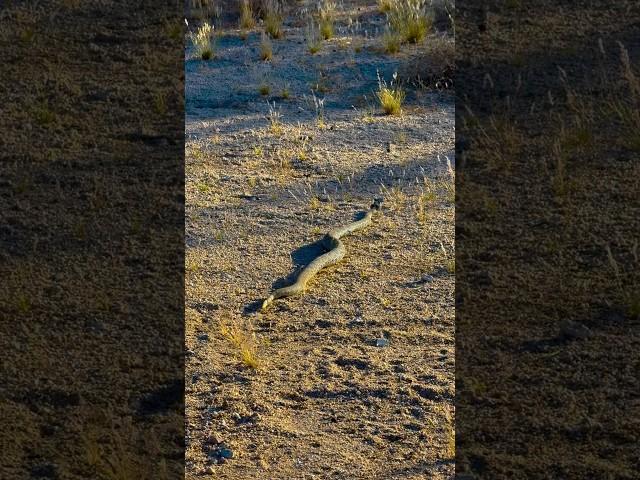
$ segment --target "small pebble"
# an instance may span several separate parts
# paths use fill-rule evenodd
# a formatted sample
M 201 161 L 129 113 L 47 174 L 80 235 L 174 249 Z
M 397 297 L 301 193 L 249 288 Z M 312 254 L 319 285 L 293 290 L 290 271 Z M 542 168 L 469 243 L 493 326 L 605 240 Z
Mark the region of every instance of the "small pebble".
M 209 444 L 217 445 L 223 443 L 223 438 L 219 435 L 211 435 L 206 439 L 206 443 Z
M 385 338 L 379 338 L 377 339 L 376 340 L 376 347 L 385 347 L 389 345 L 389 340 Z

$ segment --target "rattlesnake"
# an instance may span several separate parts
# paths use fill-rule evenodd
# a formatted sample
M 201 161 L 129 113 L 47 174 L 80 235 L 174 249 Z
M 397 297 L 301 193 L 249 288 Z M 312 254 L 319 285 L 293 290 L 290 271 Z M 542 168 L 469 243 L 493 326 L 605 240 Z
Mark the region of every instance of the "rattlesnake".
M 383 199 L 374 199 L 373 203 L 362 219 L 332 230 L 326 234 L 322 240 L 322 245 L 328 251 L 317 257 L 301 271 L 297 278 L 295 283 L 289 286 L 277 289 L 263 302 L 262 307 L 263 310 L 276 299 L 300 294 L 304 292 L 307 283 L 322 269 L 326 267 L 337 263 L 341 261 L 345 255 L 346 251 L 345 247 L 339 238 L 366 227 L 371 223 L 373 212 L 379 210 Z

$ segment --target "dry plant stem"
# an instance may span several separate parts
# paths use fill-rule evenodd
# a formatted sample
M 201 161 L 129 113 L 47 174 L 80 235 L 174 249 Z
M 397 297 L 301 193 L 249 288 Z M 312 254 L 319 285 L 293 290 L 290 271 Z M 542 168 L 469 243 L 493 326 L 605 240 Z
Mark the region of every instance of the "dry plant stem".
M 323 247 L 329 251 L 319 256 L 300 272 L 295 283 L 289 286 L 275 290 L 262 304 L 262 310 L 266 309 L 274 300 L 290 296 L 298 295 L 304 293 L 307 284 L 321 269 L 339 262 L 343 259 L 346 252 L 346 249 L 340 238 L 353 232 L 364 228 L 371 224 L 373 213 L 379 210 L 382 202 L 380 199 L 375 199 L 370 208 L 362 219 L 351 223 L 345 226 L 334 229 L 327 233 L 323 239 Z

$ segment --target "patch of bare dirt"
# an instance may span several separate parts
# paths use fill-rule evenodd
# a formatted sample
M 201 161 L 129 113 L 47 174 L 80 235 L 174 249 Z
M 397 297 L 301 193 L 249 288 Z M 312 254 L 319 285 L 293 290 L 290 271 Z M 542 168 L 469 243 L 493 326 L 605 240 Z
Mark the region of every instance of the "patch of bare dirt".
M 638 422 L 637 377 L 639 334 L 638 220 L 640 103 L 638 99 L 640 6 L 635 2 L 592 2 L 582 5 L 551 1 L 523 2 L 486 2 L 487 10 L 459 9 L 457 52 L 459 56 L 457 92 L 460 103 L 457 120 L 458 162 L 457 242 L 458 262 L 456 323 L 458 452 L 456 469 L 464 477 L 495 479 L 534 478 L 637 478 L 637 443 L 640 433 Z

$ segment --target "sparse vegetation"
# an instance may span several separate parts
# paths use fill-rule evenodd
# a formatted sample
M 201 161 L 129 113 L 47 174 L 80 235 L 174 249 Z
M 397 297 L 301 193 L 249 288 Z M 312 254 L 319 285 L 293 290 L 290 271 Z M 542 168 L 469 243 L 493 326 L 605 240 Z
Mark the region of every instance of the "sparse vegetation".
M 249 0 L 242 0 L 240 7 L 240 20 L 239 24 L 240 28 L 246 30 L 254 28 L 256 24 L 252 7 Z
M 315 24 L 312 20 L 309 20 L 305 33 L 305 39 L 307 46 L 308 51 L 312 54 L 314 54 L 321 50 L 321 39 L 320 34 Z
M 378 8 L 381 13 L 386 13 L 390 11 L 394 3 L 394 0 L 378 0 Z
M 448 409 L 445 409 L 445 423 L 444 427 L 445 435 L 445 458 L 455 458 L 455 452 L 456 448 L 455 441 L 455 430 L 454 421 L 451 414 Z
M 378 89 L 376 93 L 376 96 L 382 108 L 387 115 L 397 115 L 401 113 L 401 107 L 405 97 L 405 92 L 399 85 L 395 84 L 397 77 L 397 73 L 394 72 L 393 79 L 389 85 L 387 85 L 386 81 L 378 76 Z
M 206 22 L 204 22 L 202 26 L 198 29 L 196 33 L 191 33 L 190 36 L 197 56 L 204 60 L 208 60 L 214 57 L 214 43 L 212 40 L 213 27 Z
M 334 23 L 336 4 L 328 0 L 323 0 L 319 7 L 318 18 L 319 16 L 319 28 L 322 38 L 326 40 L 331 39 L 334 35 Z
M 263 83 L 261 83 L 258 89 L 260 94 L 263 96 L 266 96 L 270 94 L 271 88 L 269 84 L 265 82 Z
M 269 36 L 264 32 L 263 32 L 261 36 L 260 51 L 260 56 L 263 61 L 268 61 L 272 59 L 273 55 L 273 48 L 271 40 Z
M 399 211 L 402 210 L 407 200 L 407 196 L 399 186 L 395 186 L 388 188 L 382 186 L 381 189 L 386 202 L 389 206 L 389 207 L 395 211 Z
M 284 34 L 282 27 L 283 19 L 283 15 L 282 6 L 278 0 L 265 0 L 264 4 L 264 26 L 266 33 L 270 35 L 272 38 L 277 39 L 282 38 Z
M 291 94 L 290 91 L 289 85 L 288 83 L 282 88 L 281 93 L 281 97 L 286 100 L 287 99 L 289 99 Z
M 313 104 L 315 109 L 316 119 L 317 124 L 321 129 L 324 125 L 324 104 L 325 98 L 319 99 L 321 98 L 316 97 L 315 92 L 312 93 Z
M 286 4 L 286 36 L 280 41 L 265 30 L 263 0 L 249 0 L 259 21 L 244 46 L 233 29 L 216 53 L 223 60 L 213 69 L 187 63 L 185 92 L 195 92 L 195 98 L 186 103 L 186 230 L 188 238 L 185 286 L 186 346 L 193 354 L 186 358 L 190 444 L 185 454 L 194 472 L 216 469 L 207 453 L 218 446 L 207 442 L 226 434 L 213 425 L 202 428 L 201 412 L 210 412 L 219 426 L 224 419 L 227 433 L 261 424 L 289 429 L 290 410 L 281 415 L 270 409 L 271 386 L 286 395 L 282 400 L 297 408 L 299 396 L 309 395 L 323 403 L 325 386 L 299 375 L 309 368 L 328 372 L 326 390 L 339 389 L 344 374 L 375 371 L 378 360 L 401 362 L 408 367 L 422 357 L 403 345 L 418 332 L 433 358 L 450 345 L 453 332 L 453 277 L 446 269 L 453 252 L 453 206 L 445 201 L 446 192 L 438 175 L 442 166 L 432 155 L 453 150 L 453 136 L 444 134 L 453 120 L 452 104 L 432 106 L 429 98 L 411 90 L 380 53 L 382 15 L 356 12 L 351 3 L 343 14 L 339 1 L 332 19 L 333 39 L 324 40 L 317 1 Z M 272 310 L 254 311 L 271 289 L 289 284 L 300 268 L 325 251 L 321 240 L 330 230 L 361 218 L 375 196 L 385 198 L 368 231 L 343 240 L 350 253 L 340 267 L 328 270 L 309 286 L 309 297 L 280 299 Z M 453 398 L 414 387 L 408 413 L 400 424 L 394 424 L 395 411 L 376 412 L 365 419 L 375 428 L 392 424 L 384 435 L 405 435 L 407 430 L 429 435 L 429 457 L 443 459 L 448 439 L 441 414 L 432 410 L 434 404 L 450 405 Z M 364 334 L 334 357 L 308 340 L 325 334 L 342 343 L 357 331 Z M 234 456 L 221 468 L 242 470 L 254 459 L 234 434 L 228 437 Z M 451 356 L 424 371 L 439 375 L 434 389 L 452 382 Z M 413 317 L 386 326 L 374 319 L 414 310 L 419 323 L 434 327 L 417 329 Z M 374 294 L 380 282 L 401 285 L 406 295 Z M 338 404 L 335 411 L 348 422 L 341 432 L 361 421 Z M 196 106 L 205 94 L 222 107 L 220 113 Z M 260 61 L 263 42 L 273 45 L 272 63 Z M 396 105 L 387 111 L 400 117 L 384 117 L 385 87 Z M 293 479 L 300 469 L 288 465 L 273 474 Z M 397 455 L 407 459 L 413 446 L 399 441 Z M 324 314 L 324 298 L 346 315 Z M 259 441 L 274 442 L 274 432 L 260 428 Z M 369 466 L 377 469 L 392 458 L 385 452 Z M 301 392 L 291 392 L 287 381 L 301 379 Z M 324 454 L 326 431 L 320 430 L 319 442 L 318 453 Z M 426 109 L 439 120 L 421 124 Z M 453 463 L 443 460 L 440 469 L 453 473 Z M 380 64 L 380 78 L 364 73 Z M 374 435 L 380 447 L 389 444 L 383 435 Z M 364 389 L 364 380 L 357 377 L 352 388 Z M 433 193 L 422 183 L 424 176 L 433 182 Z M 218 375 L 239 380 L 217 384 Z M 397 394 L 396 384 L 390 384 L 388 398 Z M 396 32 L 395 43 L 401 50 L 404 40 Z M 306 441 L 301 454 L 308 455 L 310 447 Z M 428 141 L 419 129 L 429 128 Z M 426 288 L 430 302 L 421 302 Z M 431 418 L 437 423 L 433 428 L 425 424 Z M 301 362 L 286 361 L 300 356 Z M 443 95 L 442 104 L 452 101 Z M 414 468 L 420 458 L 406 467 Z
M 426 0 L 392 0 L 391 7 L 387 14 L 390 29 L 400 36 L 404 42 L 417 43 L 423 40 L 431 27 L 433 20 L 431 12 L 427 8 L 427 4 Z
M 447 35 L 440 35 L 430 37 L 428 42 L 422 47 L 420 52 L 412 58 L 402 69 L 399 73 L 400 78 L 404 80 L 413 82 L 421 86 L 430 86 L 438 88 L 448 88 L 453 86 L 453 78 L 455 74 L 455 42 L 453 38 Z
M 213 0 L 189 0 L 189 12 L 188 16 L 192 18 L 197 18 L 203 20 L 211 18 L 220 16 L 220 7 L 216 5 Z
M 276 109 L 275 100 L 272 104 L 267 101 L 267 103 L 269 110 L 268 118 L 269 122 L 269 130 L 273 133 L 280 136 L 283 132 L 283 127 L 281 121 L 281 116 L 280 112 Z
M 394 54 L 399 52 L 401 44 L 402 39 L 398 33 L 387 28 L 384 33 L 382 39 L 383 44 L 385 52 L 390 54 Z
M 257 354 L 257 340 L 255 334 L 252 330 L 252 325 L 248 322 L 243 325 L 223 317 L 220 322 L 219 328 L 221 333 L 237 351 L 238 357 L 246 367 L 256 370 L 261 366 L 261 362 Z
M 432 191 L 427 192 L 423 191 L 416 197 L 416 217 L 419 224 L 426 224 L 429 217 L 429 213 L 428 207 L 433 204 L 435 199 L 435 195 Z

